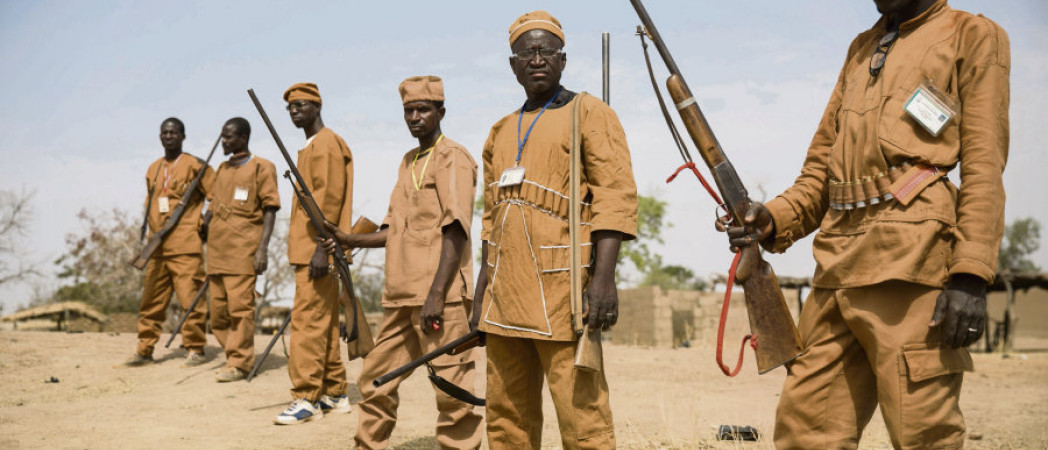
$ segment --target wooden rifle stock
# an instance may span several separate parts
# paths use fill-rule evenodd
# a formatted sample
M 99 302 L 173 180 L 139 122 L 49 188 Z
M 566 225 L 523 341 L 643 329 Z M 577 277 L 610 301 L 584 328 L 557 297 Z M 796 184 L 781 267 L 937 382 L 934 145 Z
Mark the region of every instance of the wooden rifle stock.
M 772 267 L 762 258 L 758 242 L 740 249 L 741 257 L 734 279 L 744 287 L 746 304 L 752 334 L 758 339 L 755 351 L 759 373 L 763 374 L 794 359 L 802 353 L 799 334 Z M 739 224 L 752 204 L 748 194 L 736 171 L 726 156 L 651 19 L 640 0 L 630 0 L 671 74 L 667 81 L 667 88 L 684 125 L 706 164 L 709 168 L 734 223 Z
M 248 94 L 271 134 L 289 168 L 285 175 L 292 183 L 293 191 L 301 206 L 308 217 L 318 236 L 323 239 L 330 239 L 334 238 L 325 226 L 325 218 L 322 212 L 297 168 L 295 162 L 287 150 L 252 88 L 247 90 Z M 360 319 L 363 315 L 362 308 L 354 293 L 351 274 L 347 257 L 343 251 L 336 251 L 333 255 L 335 269 L 345 291 L 340 295 L 346 314 L 347 323 L 353 316 L 352 323 L 347 333 L 347 342 L 352 342 L 359 339 L 362 341 L 350 346 L 349 360 L 366 355 L 375 346 L 368 326 L 360 327 Z M 362 337 L 367 337 L 366 342 Z M 362 333 L 361 328 L 365 329 Z
M 367 355 L 374 347 L 374 341 L 370 327 L 367 321 L 363 307 L 353 291 L 349 291 L 345 293 L 349 298 L 343 297 L 343 303 L 352 302 L 353 306 L 352 310 L 355 310 L 355 320 L 358 335 L 357 339 L 347 342 L 348 359 L 350 360 Z M 364 216 L 360 216 L 351 228 L 351 233 L 356 234 L 360 234 L 373 233 L 379 230 L 379 226 Z M 351 310 L 350 308 L 345 308 L 348 315 Z
M 153 253 L 159 248 L 163 241 L 174 228 L 181 218 L 190 199 L 197 189 L 221 140 L 220 133 L 201 169 L 184 192 L 180 202 L 174 209 L 161 228 L 149 238 L 144 246 L 135 259 L 129 262 L 134 267 L 140 270 L 144 269 Z M 146 213 L 142 229 L 143 235 L 146 230 L 149 212 L 154 196 L 150 193 L 147 206 Z

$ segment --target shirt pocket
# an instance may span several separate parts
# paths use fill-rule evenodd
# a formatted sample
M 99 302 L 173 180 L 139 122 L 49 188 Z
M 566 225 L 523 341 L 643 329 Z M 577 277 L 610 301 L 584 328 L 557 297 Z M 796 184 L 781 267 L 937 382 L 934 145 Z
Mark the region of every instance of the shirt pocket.
M 415 190 L 413 186 L 408 188 L 412 191 L 409 195 L 410 210 L 412 213 L 405 218 L 407 232 L 423 233 L 429 231 L 438 227 L 441 216 L 441 209 L 434 185 L 424 186 L 419 190 Z
M 934 136 L 904 109 L 914 92 L 925 80 L 929 80 L 946 100 L 960 106 L 956 83 L 957 76 L 954 58 L 949 50 L 939 45 L 929 49 L 920 63 L 891 90 L 879 118 L 878 126 L 880 143 L 888 160 L 893 163 L 898 163 L 904 160 L 929 164 L 938 167 L 952 167 L 958 161 L 960 132 L 959 125 L 961 119 L 960 108 L 954 112 L 954 116 L 944 126 L 938 136 Z

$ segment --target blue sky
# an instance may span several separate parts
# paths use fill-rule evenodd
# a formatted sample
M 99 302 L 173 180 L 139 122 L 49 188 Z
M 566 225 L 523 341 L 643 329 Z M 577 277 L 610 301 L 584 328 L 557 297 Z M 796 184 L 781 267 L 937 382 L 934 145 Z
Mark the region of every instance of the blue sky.
M 0 99 L 0 189 L 35 189 L 33 229 L 25 245 L 30 257 L 46 270 L 65 247 L 65 234 L 79 230 L 75 215 L 81 208 L 119 208 L 137 215 L 145 194 L 143 179 L 146 166 L 163 153 L 157 137 L 160 121 L 178 115 L 187 125 L 186 151 L 204 157 L 225 119 L 240 115 L 253 123 L 252 151 L 284 166 L 244 90 L 255 88 L 289 148 L 298 148 L 304 139 L 287 118 L 280 95 L 287 86 L 298 81 L 316 81 L 324 98 L 324 122 L 348 141 L 357 161 L 356 210 L 374 219 L 382 218 L 401 154 L 415 145 L 402 121 L 397 85 L 405 77 L 427 73 L 444 77 L 447 99 L 444 132 L 470 149 L 477 161 L 490 125 L 523 102 L 523 92 L 508 69 L 507 27 L 521 12 L 547 9 L 565 25 L 568 63 L 563 82 L 570 89 L 600 94 L 600 32 L 612 33 L 611 99 L 629 138 L 640 193 L 655 194 L 671 204 L 663 254 L 667 262 L 687 266 L 701 275 L 724 271 L 730 258 L 723 238 L 712 231 L 713 206 L 693 179 L 683 178 L 668 186 L 663 180 L 680 164 L 653 97 L 634 29 L 639 22 L 627 0 L 514 2 L 464 1 L 339 2 L 205 1 L 5 1 L 0 1 Z M 776 195 L 795 178 L 851 39 L 878 19 L 872 2 L 835 0 L 722 2 L 648 0 L 648 8 L 725 149 L 756 199 Z M 1006 178 L 1008 220 L 1029 215 L 1048 225 L 1043 193 L 1048 190 L 1046 153 L 1039 149 L 1048 99 L 1048 3 L 1039 0 L 951 1 L 952 7 L 981 13 L 1000 23 L 1010 35 L 1012 48 L 1012 142 Z M 808 276 L 814 268 L 809 239 L 771 261 L 781 275 Z M 4 286 L 0 303 L 10 308 L 29 299 L 29 286 Z M 1048 268 L 1048 248 L 1034 258 Z M 660 61 L 655 60 L 660 82 L 666 76 Z M 290 191 L 282 185 L 283 200 L 289 201 Z

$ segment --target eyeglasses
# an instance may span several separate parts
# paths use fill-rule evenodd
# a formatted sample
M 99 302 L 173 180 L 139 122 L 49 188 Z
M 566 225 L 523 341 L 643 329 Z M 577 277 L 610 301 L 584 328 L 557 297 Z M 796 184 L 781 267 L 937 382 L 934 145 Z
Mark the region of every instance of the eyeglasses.
M 550 60 L 563 52 L 559 49 L 540 47 L 542 48 L 529 48 L 513 53 L 512 57 L 520 61 L 529 61 L 533 59 L 536 54 L 541 56 L 543 59 Z
M 293 110 L 291 109 L 296 109 L 301 110 L 313 105 L 310 101 L 300 100 L 289 103 L 286 107 L 287 112 Z
M 872 56 L 871 57 L 869 70 L 872 77 L 877 77 L 886 62 L 887 53 L 893 44 L 897 39 L 899 35 L 898 29 L 888 33 L 881 38 Z

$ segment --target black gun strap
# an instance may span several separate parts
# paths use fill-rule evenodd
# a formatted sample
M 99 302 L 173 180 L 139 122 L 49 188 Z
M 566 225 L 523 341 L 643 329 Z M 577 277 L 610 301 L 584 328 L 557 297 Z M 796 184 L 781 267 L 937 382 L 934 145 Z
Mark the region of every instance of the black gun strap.
M 476 406 L 486 406 L 486 399 L 478 398 L 468 391 L 450 382 L 436 374 L 431 364 L 427 363 L 426 366 L 429 372 L 429 379 L 437 388 L 454 398 L 469 404 Z

